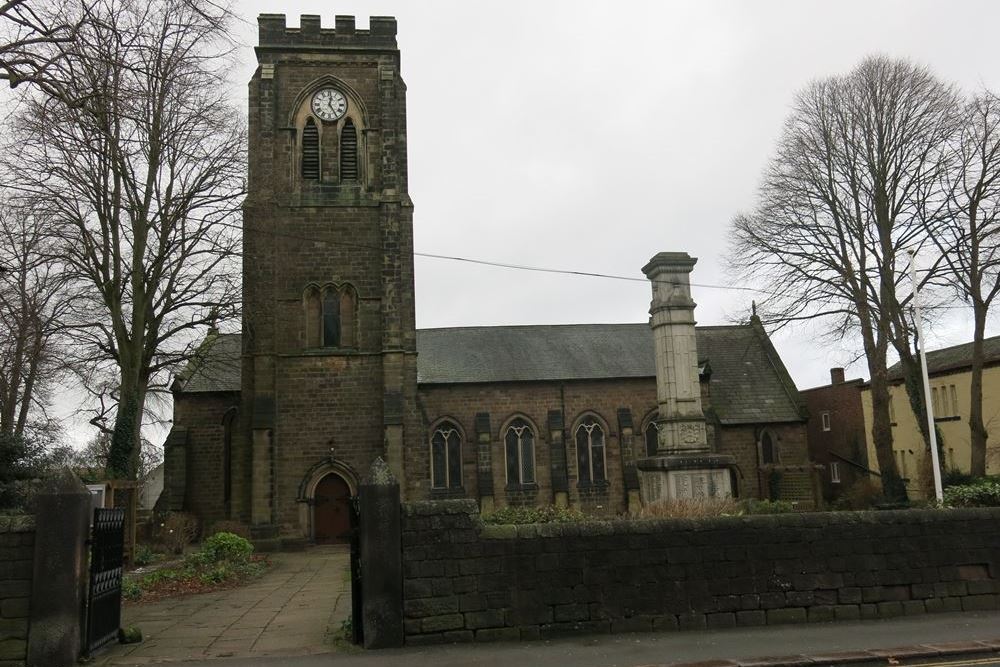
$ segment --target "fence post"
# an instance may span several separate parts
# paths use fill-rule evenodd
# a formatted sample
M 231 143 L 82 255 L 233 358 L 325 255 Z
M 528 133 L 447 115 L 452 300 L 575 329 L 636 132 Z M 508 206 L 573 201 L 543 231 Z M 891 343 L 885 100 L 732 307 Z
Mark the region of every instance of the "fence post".
M 371 467 L 368 478 L 360 487 L 360 515 L 362 598 L 362 623 L 364 647 L 370 649 L 399 647 L 403 645 L 402 570 L 400 487 L 383 458 L 377 458 Z
M 59 667 L 75 665 L 81 653 L 86 600 L 88 540 L 91 509 L 91 494 L 71 471 L 65 470 L 47 484 L 45 488 L 36 498 L 34 559 L 27 657 L 27 667 Z

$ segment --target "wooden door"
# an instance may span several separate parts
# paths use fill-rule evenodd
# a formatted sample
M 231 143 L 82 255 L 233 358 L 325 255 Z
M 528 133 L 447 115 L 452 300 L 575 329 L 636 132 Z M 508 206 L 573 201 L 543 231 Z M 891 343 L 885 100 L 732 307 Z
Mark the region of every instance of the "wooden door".
M 316 488 L 314 496 L 314 509 L 315 539 L 317 543 L 334 543 L 345 542 L 349 540 L 350 521 L 349 506 L 350 490 L 345 480 L 336 474 L 332 473 L 322 478 Z

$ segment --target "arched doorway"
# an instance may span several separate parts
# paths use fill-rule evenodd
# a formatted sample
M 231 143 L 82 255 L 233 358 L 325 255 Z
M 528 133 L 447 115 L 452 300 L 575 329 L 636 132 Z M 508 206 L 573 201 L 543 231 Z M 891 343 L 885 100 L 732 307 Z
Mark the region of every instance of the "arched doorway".
M 335 473 L 329 473 L 320 479 L 315 488 L 314 495 L 314 529 L 315 541 L 320 544 L 329 543 L 347 542 L 349 538 L 350 522 L 349 501 L 351 494 L 350 487 L 343 477 Z

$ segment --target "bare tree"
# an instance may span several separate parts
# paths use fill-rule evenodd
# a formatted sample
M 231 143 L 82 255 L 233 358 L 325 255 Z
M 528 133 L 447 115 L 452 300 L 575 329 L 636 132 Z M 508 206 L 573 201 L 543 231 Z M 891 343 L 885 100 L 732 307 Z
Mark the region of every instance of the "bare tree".
M 995 94 L 985 91 L 970 100 L 965 106 L 962 130 L 954 142 L 956 167 L 946 173 L 946 190 L 948 194 L 948 215 L 932 236 L 947 267 L 945 282 L 972 308 L 974 328 L 972 350 L 970 391 L 971 395 L 969 419 L 971 446 L 971 474 L 978 477 L 986 475 L 987 431 L 983 417 L 983 377 L 985 328 L 989 310 L 1000 291 L 1000 99 Z
M 100 0 L 77 35 L 77 47 L 64 64 L 74 71 L 72 98 L 83 102 L 69 105 L 61 99 L 34 95 L 17 119 L 17 173 L 23 200 L 45 214 L 66 241 L 65 254 L 78 297 L 70 314 L 79 362 L 89 369 L 85 384 L 101 405 L 92 422 L 112 434 L 108 465 L 109 474 L 134 477 L 138 471 L 141 422 L 149 392 L 166 389 L 169 372 L 191 356 L 201 335 L 211 326 L 236 319 L 240 303 L 238 211 L 245 184 L 245 120 L 228 101 L 226 67 L 228 10 L 179 0 Z
M 956 128 L 956 90 L 938 81 L 926 68 L 881 57 L 869 57 L 847 76 L 816 81 L 799 93 L 759 192 L 757 209 L 734 219 L 730 262 L 737 279 L 768 285 L 771 292 L 759 306 L 765 319 L 777 324 L 822 319 L 834 339 L 859 334 L 871 378 L 874 446 L 887 497 L 906 497 L 892 449 L 887 362 L 890 345 L 902 357 L 905 372 L 912 373 L 912 327 L 906 314 L 912 291 L 905 284 L 906 250 L 928 246 L 928 230 L 941 216 L 940 176 L 947 166 L 944 146 Z M 910 395 L 919 419 L 923 405 L 920 393 Z M 936 264 L 923 281 L 936 272 Z
M 75 36 L 88 11 L 87 5 L 46 0 L 0 0 L 0 80 L 7 80 L 12 88 L 24 82 L 35 84 L 50 94 L 63 95 L 67 75 L 71 74 L 64 59 L 66 53 L 72 49 Z
M 28 211 L 7 205 L 0 207 L 0 432 L 7 438 L 38 438 L 40 430 L 50 430 L 54 426 L 46 411 L 51 390 L 67 370 L 58 337 L 70 303 L 64 267 L 55 257 L 56 243 L 48 234 L 46 221 Z

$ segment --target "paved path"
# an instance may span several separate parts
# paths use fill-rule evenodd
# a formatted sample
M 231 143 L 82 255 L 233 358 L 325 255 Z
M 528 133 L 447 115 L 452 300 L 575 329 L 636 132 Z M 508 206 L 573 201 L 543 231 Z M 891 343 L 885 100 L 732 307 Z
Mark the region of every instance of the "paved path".
M 273 567 L 258 580 L 244 587 L 211 593 L 187 596 L 151 603 L 125 605 L 122 625 L 134 624 L 143 631 L 144 641 L 136 645 L 116 646 L 98 659 L 100 665 L 144 665 L 152 663 L 221 657 L 246 658 L 266 656 L 292 656 L 332 652 L 336 647 L 330 642 L 350 613 L 349 552 L 345 546 L 314 547 L 303 553 L 272 554 Z

